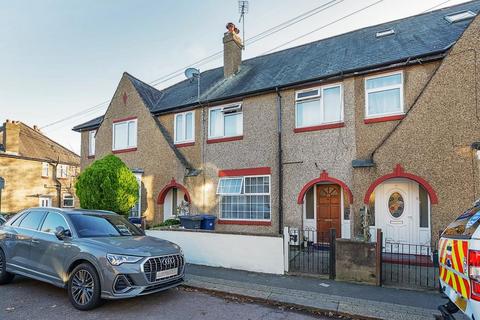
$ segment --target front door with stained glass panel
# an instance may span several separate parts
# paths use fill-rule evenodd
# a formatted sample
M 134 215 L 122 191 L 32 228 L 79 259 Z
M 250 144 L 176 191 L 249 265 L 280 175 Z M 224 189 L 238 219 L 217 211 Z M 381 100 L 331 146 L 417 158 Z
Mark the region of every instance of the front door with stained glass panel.
M 341 238 L 341 193 L 340 186 L 336 185 L 317 185 L 317 239 L 328 239 L 328 233 L 331 228 L 336 229 L 336 234 L 337 238 Z

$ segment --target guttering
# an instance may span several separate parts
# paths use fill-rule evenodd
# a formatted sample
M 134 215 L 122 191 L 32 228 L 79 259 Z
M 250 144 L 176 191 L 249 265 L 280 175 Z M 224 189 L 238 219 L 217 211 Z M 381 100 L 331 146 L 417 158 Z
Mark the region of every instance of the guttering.
M 278 146 L 277 150 L 278 170 L 278 199 L 279 227 L 279 231 L 278 229 L 279 234 L 283 234 L 283 160 L 282 137 L 282 103 L 281 99 L 282 99 L 278 86 L 275 90 L 277 95 L 277 122 Z
M 277 89 L 282 90 L 294 88 L 308 84 L 316 85 L 315 84 L 338 79 L 370 73 L 395 68 L 435 61 L 443 59 L 446 55 L 446 52 L 452 47 L 454 43 L 451 44 L 439 50 L 420 55 L 403 58 L 400 59 L 374 65 L 346 70 L 339 72 L 319 77 L 271 87 L 229 96 L 207 101 L 211 104 L 222 103 L 231 100 L 240 99 L 267 93 L 275 93 Z M 183 105 L 168 107 L 159 111 L 153 111 L 152 114 L 157 116 L 159 115 L 171 113 L 174 111 L 179 111 L 194 107 L 198 105 L 198 101 L 197 101 Z

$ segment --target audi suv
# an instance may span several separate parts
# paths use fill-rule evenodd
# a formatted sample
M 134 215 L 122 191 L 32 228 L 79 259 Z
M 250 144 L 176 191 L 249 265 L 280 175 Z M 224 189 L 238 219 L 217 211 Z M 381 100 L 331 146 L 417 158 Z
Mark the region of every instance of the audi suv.
M 6 284 L 12 281 L 15 275 L 20 275 L 46 282 L 67 289 L 69 299 L 73 306 L 80 310 L 89 310 L 95 308 L 105 299 L 117 299 L 149 294 L 177 286 L 183 282 L 185 262 L 181 248 L 176 244 L 157 238 L 146 236 L 143 231 L 129 222 L 122 216 L 112 212 L 75 209 L 41 208 L 32 208 L 20 212 L 0 227 L 0 284 Z

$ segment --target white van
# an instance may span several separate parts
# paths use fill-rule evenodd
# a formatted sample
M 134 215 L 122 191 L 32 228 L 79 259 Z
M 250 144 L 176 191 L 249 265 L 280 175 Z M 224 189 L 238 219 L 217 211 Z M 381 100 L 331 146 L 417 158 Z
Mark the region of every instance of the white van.
M 480 201 L 477 201 L 474 206 L 463 213 L 445 229 L 441 236 L 438 249 L 439 257 L 440 287 L 450 301 L 446 304 L 439 307 L 445 319 L 453 319 L 452 314 L 460 310 L 471 319 L 480 320 L 480 213 Z

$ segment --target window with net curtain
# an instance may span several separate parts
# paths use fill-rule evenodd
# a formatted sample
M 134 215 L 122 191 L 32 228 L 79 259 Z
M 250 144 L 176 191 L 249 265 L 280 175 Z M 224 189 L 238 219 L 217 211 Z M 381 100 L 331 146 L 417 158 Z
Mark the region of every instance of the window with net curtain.
M 342 86 L 338 84 L 309 90 L 296 93 L 296 128 L 310 127 L 325 124 L 343 122 L 343 107 Z
M 375 117 L 401 114 L 404 112 L 403 107 L 403 76 L 402 72 L 392 74 L 367 78 L 365 81 L 366 113 L 367 118 L 370 117 Z
M 246 177 L 221 178 L 218 185 L 217 193 L 220 197 L 220 215 L 222 219 L 241 220 L 270 220 L 271 215 L 270 192 L 270 176 L 244 176 Z
M 194 142 L 195 138 L 194 137 L 194 111 L 184 112 L 186 113 L 175 114 L 175 143 Z

